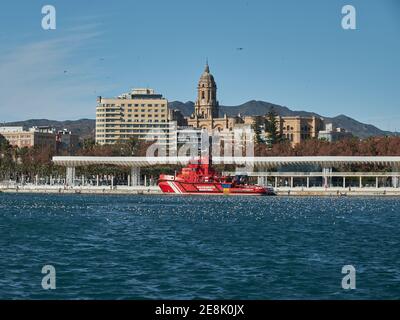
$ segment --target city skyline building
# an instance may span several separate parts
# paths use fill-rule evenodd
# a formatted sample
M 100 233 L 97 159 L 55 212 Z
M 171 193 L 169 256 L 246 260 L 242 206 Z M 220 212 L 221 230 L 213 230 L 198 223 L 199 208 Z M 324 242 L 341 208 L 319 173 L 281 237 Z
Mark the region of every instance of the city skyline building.
M 34 147 L 42 147 L 49 146 L 54 149 L 56 145 L 56 132 L 54 128 L 48 127 L 33 127 L 28 129 L 22 126 L 17 126 L 11 127 L 0 127 L 0 135 L 4 137 L 8 141 L 11 146 L 16 147 L 22 148 L 27 147 L 27 148 Z
M 210 72 L 209 66 L 207 61 L 204 71 L 200 77 L 197 88 L 197 98 L 195 104 L 194 111 L 191 116 L 186 118 L 188 126 L 195 128 L 206 129 L 210 135 L 215 131 L 223 133 L 227 136 L 236 128 L 252 128 L 259 122 L 265 123 L 267 115 L 259 116 L 242 116 L 239 114 L 235 117 L 229 117 L 225 114 L 221 119 L 219 116 L 219 103 L 217 99 L 217 85 L 214 77 Z M 310 117 L 292 116 L 278 116 L 276 118 L 277 128 L 280 136 L 289 141 L 293 147 L 298 144 L 307 139 L 318 138 L 318 132 L 324 129 L 324 124 L 323 119 L 315 116 Z M 261 133 L 264 138 L 264 142 L 268 140 L 268 134 L 265 130 L 264 125 Z
M 97 100 L 98 104 L 96 108 L 96 130 L 95 139 L 97 144 L 113 144 L 119 142 L 126 142 L 133 138 L 144 139 L 148 138 L 148 134 L 159 135 L 159 140 L 168 143 L 169 136 L 168 132 L 171 125 L 169 121 L 172 115 L 168 108 L 168 100 L 160 94 L 156 93 L 154 89 L 144 88 L 136 88 L 131 91 L 114 98 L 106 98 L 99 96 Z

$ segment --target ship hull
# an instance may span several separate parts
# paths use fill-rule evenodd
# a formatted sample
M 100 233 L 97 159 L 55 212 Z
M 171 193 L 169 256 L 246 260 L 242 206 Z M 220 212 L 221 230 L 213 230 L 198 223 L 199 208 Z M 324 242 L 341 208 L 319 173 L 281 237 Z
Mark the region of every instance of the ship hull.
M 159 186 L 163 193 L 171 194 L 204 195 L 238 195 L 242 196 L 247 195 L 255 196 L 270 195 L 274 194 L 273 190 L 267 189 L 257 186 L 246 186 L 226 188 L 220 183 L 202 183 L 167 180 L 163 181 L 159 181 Z

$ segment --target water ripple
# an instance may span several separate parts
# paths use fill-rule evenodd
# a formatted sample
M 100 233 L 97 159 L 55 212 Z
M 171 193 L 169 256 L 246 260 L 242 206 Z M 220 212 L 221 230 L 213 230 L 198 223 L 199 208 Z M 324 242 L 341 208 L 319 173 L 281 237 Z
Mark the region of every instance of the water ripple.
M 400 198 L 303 197 L 209 197 L 141 196 L 53 195 L 0 194 L 0 246 L 1 250 L 0 281 L 0 299 L 42 298 L 61 299 L 196 299 L 313 299 L 322 298 L 341 299 L 382 298 L 397 299 L 400 295 L 399 237 L 400 217 Z M 46 264 L 55 265 L 57 272 L 57 290 L 47 292 L 41 288 L 41 267 Z M 357 289 L 352 291 L 341 290 L 341 267 L 347 264 L 353 264 L 357 270 Z

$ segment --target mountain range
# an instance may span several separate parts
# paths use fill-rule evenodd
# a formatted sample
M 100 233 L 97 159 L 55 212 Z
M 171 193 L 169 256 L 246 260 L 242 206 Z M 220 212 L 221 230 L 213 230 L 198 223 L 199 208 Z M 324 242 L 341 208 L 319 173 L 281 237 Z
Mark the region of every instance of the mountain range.
M 394 135 L 395 133 L 382 130 L 370 124 L 366 124 L 344 115 L 339 115 L 335 117 L 325 117 L 313 112 L 301 111 L 296 111 L 292 110 L 287 107 L 263 101 L 252 100 L 243 104 L 235 106 L 220 106 L 220 116 L 226 114 L 229 116 L 235 116 L 239 114 L 244 115 L 264 115 L 273 109 L 279 116 L 315 116 L 323 118 L 325 123 L 331 123 L 336 127 L 344 128 L 346 130 L 361 138 L 366 138 L 372 136 Z M 80 136 L 81 139 L 94 137 L 95 133 L 95 119 L 86 119 L 59 121 L 44 119 L 31 119 L 24 121 L 11 122 L 0 124 L 0 126 L 24 126 L 28 127 L 37 126 L 52 126 L 58 130 L 67 129 Z M 184 116 L 190 116 L 194 110 L 194 104 L 191 100 L 185 103 L 178 101 L 169 102 L 170 109 L 179 109 Z
M 304 111 L 296 111 L 292 110 L 287 107 L 263 101 L 252 100 L 243 104 L 235 106 L 220 106 L 220 116 L 226 114 L 229 116 L 235 116 L 239 114 L 243 116 L 258 115 L 264 115 L 273 109 L 279 116 L 302 116 L 306 117 L 315 116 L 323 118 L 325 123 L 332 123 L 335 127 L 342 128 L 350 132 L 354 135 L 361 138 L 366 138 L 372 136 L 394 135 L 396 133 L 382 130 L 370 124 L 365 124 L 358 121 L 345 115 L 339 115 L 335 117 L 328 117 L 322 116 L 316 113 Z M 177 109 L 181 111 L 184 116 L 190 116 L 193 112 L 194 108 L 194 104 L 191 100 L 185 103 L 178 101 L 169 102 L 169 107 L 172 109 Z

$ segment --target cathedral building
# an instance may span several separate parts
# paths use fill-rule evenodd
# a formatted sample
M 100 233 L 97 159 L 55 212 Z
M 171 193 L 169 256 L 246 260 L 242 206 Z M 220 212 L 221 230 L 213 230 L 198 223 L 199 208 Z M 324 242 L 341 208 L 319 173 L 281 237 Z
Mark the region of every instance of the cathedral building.
M 198 95 L 195 104 L 195 108 L 194 112 L 187 120 L 188 125 L 197 128 L 206 129 L 211 134 L 213 130 L 221 131 L 232 130 L 237 123 L 242 123 L 242 120 L 238 117 L 227 117 L 226 114 L 222 117 L 219 116 L 219 104 L 217 98 L 217 88 L 216 83 L 207 63 L 204 71 L 200 78 L 197 88 Z
M 226 114 L 220 118 L 219 105 L 217 98 L 217 87 L 213 76 L 210 72 L 209 67 L 207 63 L 204 71 L 200 78 L 197 88 L 197 96 L 194 113 L 189 117 L 186 118 L 187 125 L 195 128 L 206 129 L 211 136 L 213 131 L 218 131 L 227 134 L 236 128 L 253 128 L 258 119 L 261 123 L 266 119 L 266 115 L 252 116 L 243 116 L 239 115 L 235 117 L 228 117 Z M 318 132 L 323 129 L 324 124 L 323 119 L 318 117 L 286 116 L 282 117 L 278 115 L 276 119 L 277 128 L 278 132 L 282 137 L 290 142 L 292 146 L 296 145 L 307 139 L 318 138 Z M 267 134 L 264 130 L 263 134 L 267 138 Z

